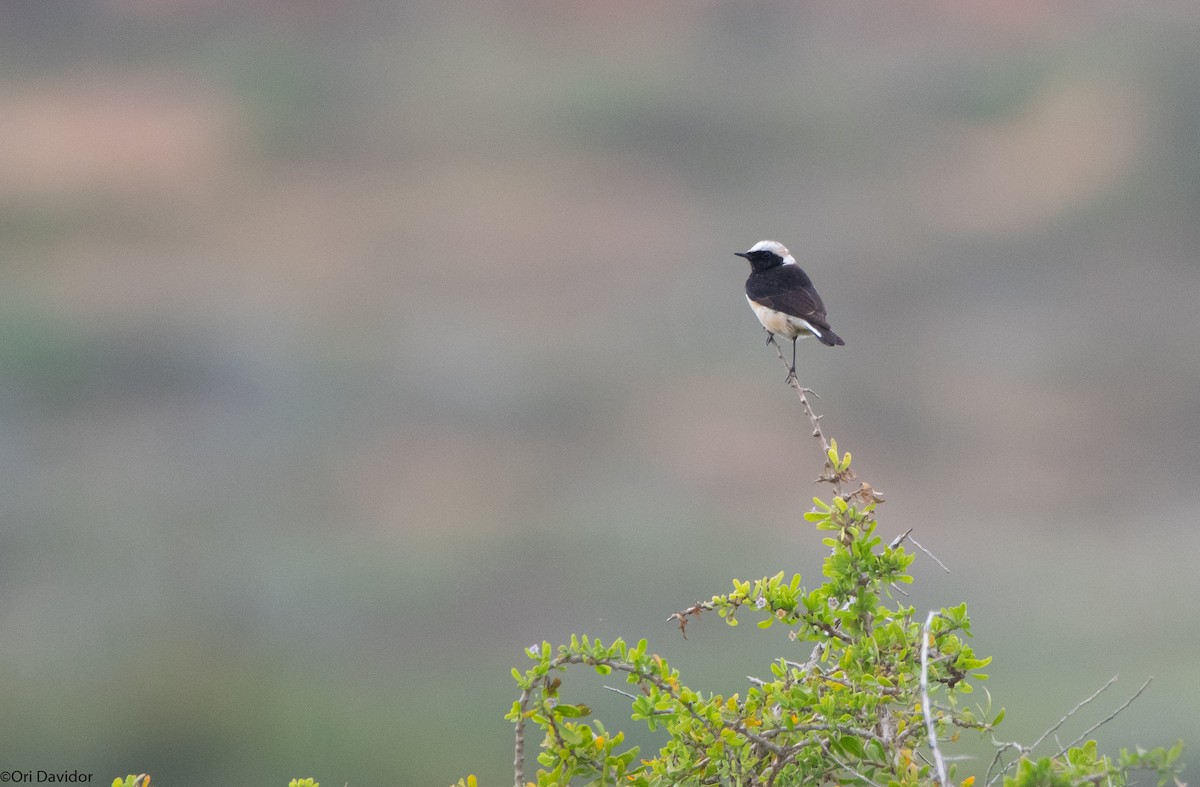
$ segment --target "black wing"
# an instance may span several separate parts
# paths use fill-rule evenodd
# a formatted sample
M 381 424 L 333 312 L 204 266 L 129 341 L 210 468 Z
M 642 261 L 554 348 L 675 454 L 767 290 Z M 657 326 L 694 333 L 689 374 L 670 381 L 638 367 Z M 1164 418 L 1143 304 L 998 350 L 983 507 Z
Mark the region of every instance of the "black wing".
M 807 275 L 796 265 L 784 265 L 752 276 L 746 281 L 746 294 L 752 300 L 774 310 L 803 319 L 818 329 L 829 330 L 825 308 Z

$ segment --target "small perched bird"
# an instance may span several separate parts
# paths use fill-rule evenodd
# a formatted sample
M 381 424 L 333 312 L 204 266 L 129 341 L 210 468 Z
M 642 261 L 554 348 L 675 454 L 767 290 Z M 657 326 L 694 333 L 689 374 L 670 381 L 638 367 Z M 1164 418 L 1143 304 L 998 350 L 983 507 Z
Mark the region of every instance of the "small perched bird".
M 768 343 L 773 343 L 776 334 L 791 339 L 793 346 L 793 356 L 788 379 L 795 377 L 796 342 L 799 337 L 811 335 L 827 346 L 844 345 L 844 341 L 832 331 L 827 319 L 825 308 L 810 279 L 798 265 L 786 247 L 775 241 L 765 240 L 757 243 L 747 251 L 734 253 L 749 261 L 753 269 L 745 284 L 746 296 L 759 321 L 769 333 Z

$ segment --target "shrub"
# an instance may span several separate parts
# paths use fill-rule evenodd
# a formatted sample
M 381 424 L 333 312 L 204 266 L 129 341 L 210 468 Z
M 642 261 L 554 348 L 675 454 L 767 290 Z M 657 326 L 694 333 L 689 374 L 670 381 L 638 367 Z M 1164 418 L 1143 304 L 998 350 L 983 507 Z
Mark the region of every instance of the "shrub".
M 967 703 L 990 660 L 970 648 L 971 626 L 965 603 L 922 614 L 896 597 L 892 590 L 914 581 L 908 570 L 915 557 L 906 544 L 922 549 L 909 532 L 883 543 L 875 514 L 883 499 L 868 483 L 857 482 L 849 453 L 840 454 L 836 441 L 827 441 L 801 385 L 789 377 L 824 452 L 825 468 L 818 481 L 830 485 L 830 496 L 816 498 L 806 515 L 829 550 L 818 586 L 806 588 L 799 574 L 780 573 L 752 581 L 733 580 L 731 590 L 672 615 L 682 631 L 704 611 L 713 611 L 733 627 L 745 618 L 755 619 L 758 629 L 786 626 L 793 641 L 813 644 L 806 657 L 780 656 L 770 667 L 770 675 L 730 697 L 689 688 L 663 656 L 650 652 L 644 639 L 633 645 L 576 636 L 556 648 L 545 642 L 526 649 L 532 666 L 512 673 L 521 692 L 506 718 L 516 725 L 515 784 L 526 784 L 525 747 L 532 728 L 540 732 L 535 785 L 748 785 L 854 784 L 896 787 L 954 783 L 960 776 L 941 751 L 965 732 L 991 736 L 997 752 L 981 781 L 983 786 L 1023 787 L 1094 784 L 1122 787 L 1134 769 L 1149 768 L 1163 784 L 1178 772 L 1181 747 L 1120 753 L 1115 759 L 1098 754 L 1094 740 L 1084 740 L 1098 725 L 1073 742 L 1034 760 L 1034 750 L 1090 700 L 1086 700 L 1030 746 L 996 740 L 993 733 L 1006 714 L 985 703 Z M 576 665 L 625 679 L 633 720 L 666 735 L 662 748 L 646 757 L 618 731 L 593 718 L 590 708 L 565 697 L 563 674 Z M 978 779 L 970 775 L 959 782 L 968 787 Z M 458 787 L 475 787 L 473 776 Z

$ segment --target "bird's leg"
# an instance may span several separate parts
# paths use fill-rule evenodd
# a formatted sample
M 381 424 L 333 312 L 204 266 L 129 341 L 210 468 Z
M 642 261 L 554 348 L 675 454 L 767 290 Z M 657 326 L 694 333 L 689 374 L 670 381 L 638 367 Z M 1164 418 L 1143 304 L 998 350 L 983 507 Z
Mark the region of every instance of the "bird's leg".
M 766 345 L 775 345 L 775 335 L 769 329 L 763 328 L 767 333 Z
M 790 383 L 797 380 L 796 371 L 796 348 L 797 338 L 792 338 L 793 350 L 793 356 L 791 365 L 789 369 L 787 380 Z

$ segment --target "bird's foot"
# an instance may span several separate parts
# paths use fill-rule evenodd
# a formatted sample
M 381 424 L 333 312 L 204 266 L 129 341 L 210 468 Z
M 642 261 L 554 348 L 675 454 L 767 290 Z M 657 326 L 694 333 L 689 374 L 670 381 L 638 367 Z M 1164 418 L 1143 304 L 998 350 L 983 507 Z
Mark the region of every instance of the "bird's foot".
M 798 380 L 795 367 L 790 367 L 787 376 L 785 379 L 785 383 L 789 385 L 798 384 Z
M 768 330 L 767 333 L 767 338 L 764 345 L 776 345 L 775 337 L 774 333 L 773 333 Z

